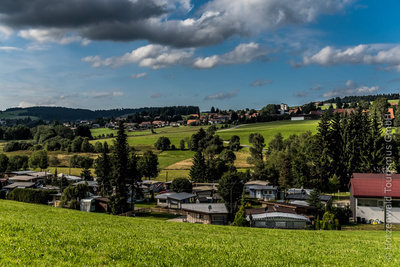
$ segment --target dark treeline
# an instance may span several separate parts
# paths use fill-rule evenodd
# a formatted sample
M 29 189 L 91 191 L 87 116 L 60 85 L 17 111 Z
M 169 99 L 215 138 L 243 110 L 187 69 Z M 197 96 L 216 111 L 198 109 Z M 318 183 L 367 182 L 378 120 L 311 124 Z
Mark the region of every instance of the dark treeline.
M 375 101 L 376 99 L 384 97 L 385 98 L 390 100 L 391 99 L 399 99 L 400 95 L 399 93 L 393 93 L 391 94 L 380 94 L 374 95 L 354 96 L 347 96 L 342 98 L 338 97 L 325 100 L 324 102 L 329 103 L 346 103 L 359 102 L 360 100 L 369 101 Z
M 38 117 L 42 120 L 52 121 L 57 119 L 61 121 L 90 120 L 104 117 L 108 118 L 115 117 L 120 117 L 135 113 L 140 113 L 152 116 L 159 116 L 166 113 L 169 116 L 173 116 L 178 114 L 182 115 L 186 115 L 194 113 L 199 114 L 199 108 L 194 106 L 172 106 L 170 107 L 147 107 L 132 109 L 133 108 L 122 109 L 100 110 L 96 110 L 94 111 L 86 109 L 79 109 L 60 107 L 39 107 L 17 108 L 10 108 L 5 111 L 16 111 L 21 110 L 20 116 Z
M 154 120 L 169 121 L 173 122 L 174 121 L 182 120 L 182 116 L 186 115 L 195 114 L 200 114 L 200 109 L 196 106 L 173 106 L 169 107 L 156 108 L 155 110 L 143 111 L 139 113 L 135 113 L 127 116 L 127 121 L 134 123 L 140 123 L 144 121 L 150 121 Z

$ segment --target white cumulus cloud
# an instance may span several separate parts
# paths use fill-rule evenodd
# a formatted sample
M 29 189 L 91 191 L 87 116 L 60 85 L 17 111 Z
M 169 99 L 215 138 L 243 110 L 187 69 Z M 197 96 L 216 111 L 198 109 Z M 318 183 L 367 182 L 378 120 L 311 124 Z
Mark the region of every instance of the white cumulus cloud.
M 350 81 L 347 81 L 344 87 L 342 87 L 336 88 L 330 91 L 325 92 L 322 97 L 329 98 L 339 97 L 350 96 L 356 96 L 363 95 L 376 94 L 381 88 L 378 86 L 372 86 L 370 87 L 358 84 L 352 80 L 348 80 Z
M 400 72 L 400 45 L 375 45 L 371 44 L 369 45 L 361 44 L 356 46 L 343 49 L 340 49 L 329 46 L 325 47 L 318 52 L 310 56 L 303 57 L 303 61 L 299 63 L 293 63 L 293 67 L 300 67 L 313 64 L 327 66 L 343 64 L 351 64 L 356 65 L 360 64 L 373 65 L 381 65 L 385 70 L 394 69 Z

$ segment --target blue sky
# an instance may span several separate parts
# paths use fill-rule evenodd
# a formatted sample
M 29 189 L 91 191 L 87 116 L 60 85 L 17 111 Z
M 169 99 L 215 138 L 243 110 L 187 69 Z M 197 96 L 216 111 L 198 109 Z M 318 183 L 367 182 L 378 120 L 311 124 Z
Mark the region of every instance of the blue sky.
M 15 0 L 3 2 L 0 6 L 0 109 L 41 105 L 91 109 L 134 108 L 149 106 L 194 105 L 205 111 L 213 106 L 223 109 L 261 108 L 270 103 L 287 103 L 292 106 L 339 96 L 387 93 L 398 93 L 400 88 L 400 22 L 398 16 L 400 1 L 305 0 L 120 0 Z

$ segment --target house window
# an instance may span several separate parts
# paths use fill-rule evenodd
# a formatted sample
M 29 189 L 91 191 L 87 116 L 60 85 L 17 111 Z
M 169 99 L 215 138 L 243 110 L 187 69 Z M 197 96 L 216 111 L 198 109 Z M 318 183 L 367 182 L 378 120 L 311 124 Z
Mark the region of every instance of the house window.
M 204 219 L 204 215 L 200 214 L 198 214 L 197 217 L 199 219 Z
M 378 201 L 375 199 L 358 199 L 357 203 L 359 207 L 360 206 L 373 207 L 377 207 L 378 205 Z
M 399 208 L 400 208 L 400 200 L 396 200 L 392 201 L 392 207 Z

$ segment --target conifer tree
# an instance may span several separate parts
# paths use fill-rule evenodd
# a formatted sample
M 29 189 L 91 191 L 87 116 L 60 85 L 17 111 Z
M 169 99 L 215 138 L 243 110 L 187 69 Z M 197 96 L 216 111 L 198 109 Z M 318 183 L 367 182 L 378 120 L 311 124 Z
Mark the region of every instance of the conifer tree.
M 201 151 L 197 151 L 194 156 L 193 159 L 193 164 L 191 168 L 189 173 L 190 177 L 193 182 L 206 182 L 207 180 L 207 167 L 205 161 L 205 159 Z
M 371 115 L 373 117 L 368 121 L 369 127 L 368 131 L 365 135 L 362 157 L 363 172 L 381 173 L 383 166 L 384 168 L 385 155 L 385 151 L 384 140 L 382 134 L 382 127 L 379 121 L 377 114 L 376 113 Z
M 115 186 L 115 193 L 110 199 L 110 203 L 111 209 L 113 214 L 120 214 L 128 210 L 128 191 L 126 185 L 128 181 L 128 161 L 130 148 L 129 148 L 127 140 L 127 136 L 125 132 L 125 128 L 122 119 L 117 126 L 119 126 L 116 139 L 114 145 L 114 149 L 113 154 L 114 164 L 113 183 Z
M 253 174 L 254 178 L 257 179 L 265 179 L 265 165 L 263 157 L 263 148 L 265 147 L 264 138 L 263 136 L 257 133 L 253 134 L 250 134 L 249 139 L 249 141 L 252 145 L 249 150 L 250 150 L 251 157 L 247 158 L 247 162 L 254 165 Z
M 240 204 L 239 210 L 236 214 L 233 223 L 230 225 L 235 226 L 246 226 L 249 224 L 247 220 L 246 219 L 246 215 L 245 208 L 246 204 L 245 197 L 245 191 L 243 190 L 241 201 L 241 206 Z

